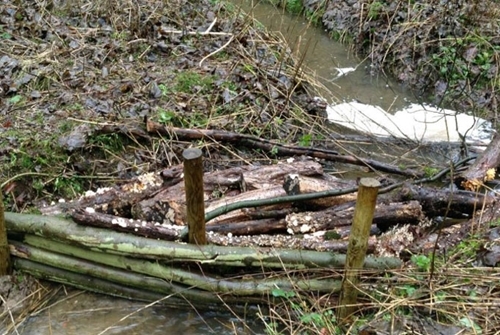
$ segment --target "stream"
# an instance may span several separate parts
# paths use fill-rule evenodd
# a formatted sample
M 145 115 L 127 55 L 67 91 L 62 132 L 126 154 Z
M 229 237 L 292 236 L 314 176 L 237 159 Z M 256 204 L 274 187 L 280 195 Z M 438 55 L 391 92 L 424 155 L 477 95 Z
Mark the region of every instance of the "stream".
M 30 319 L 18 328 L 19 334 L 31 335 L 66 334 L 91 335 L 102 334 L 229 334 L 265 334 L 265 329 L 257 320 L 249 325 L 251 329 L 245 328 L 241 322 L 228 311 L 208 312 L 155 306 L 143 308 L 148 304 L 88 293 L 64 296 L 55 304 Z M 355 100 L 361 106 L 377 106 L 384 111 L 397 112 L 418 101 L 411 93 L 389 78 L 381 76 L 373 77 L 369 75 L 369 62 L 358 59 L 343 45 L 332 41 L 322 29 L 310 26 L 303 18 L 284 13 L 281 9 L 265 4 L 252 5 L 249 1 L 233 0 L 234 5 L 239 5 L 271 30 L 281 32 L 288 41 L 294 52 L 305 53 L 304 64 L 321 78 L 322 83 L 331 91 L 331 96 L 323 96 L 332 106 L 331 115 L 335 115 L 335 107 Z M 371 128 L 364 128 L 360 131 L 372 132 Z M 342 97 L 343 101 L 339 101 L 336 97 Z

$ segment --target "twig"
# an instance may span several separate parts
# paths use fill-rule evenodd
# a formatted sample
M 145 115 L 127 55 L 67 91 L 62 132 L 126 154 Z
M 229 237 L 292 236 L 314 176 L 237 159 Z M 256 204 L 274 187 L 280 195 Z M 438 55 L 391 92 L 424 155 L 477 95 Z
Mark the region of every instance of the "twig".
M 231 35 L 231 37 L 228 42 L 227 42 L 222 46 L 218 49 L 206 56 L 200 61 L 199 66 L 200 67 L 201 67 L 203 62 L 208 58 L 214 55 L 222 50 L 230 44 L 234 38 L 234 35 Z

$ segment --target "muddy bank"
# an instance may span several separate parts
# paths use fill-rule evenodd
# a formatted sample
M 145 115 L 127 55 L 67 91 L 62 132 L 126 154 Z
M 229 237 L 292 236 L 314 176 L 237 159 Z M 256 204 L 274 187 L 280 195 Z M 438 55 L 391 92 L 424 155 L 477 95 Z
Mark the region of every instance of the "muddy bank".
M 338 1 L 304 0 L 305 15 L 316 22 L 321 23 L 330 31 L 332 37 L 349 43 L 370 60 L 372 73 L 387 72 L 416 91 L 420 96 L 432 99 L 438 105 L 445 104 L 461 111 L 475 112 L 488 112 L 489 117 L 494 118 L 500 92 L 500 85 L 497 79 L 500 61 L 499 30 L 500 5 L 493 1 L 478 1 L 466 2 L 430 0 L 426 1 L 358 1 L 350 0 Z

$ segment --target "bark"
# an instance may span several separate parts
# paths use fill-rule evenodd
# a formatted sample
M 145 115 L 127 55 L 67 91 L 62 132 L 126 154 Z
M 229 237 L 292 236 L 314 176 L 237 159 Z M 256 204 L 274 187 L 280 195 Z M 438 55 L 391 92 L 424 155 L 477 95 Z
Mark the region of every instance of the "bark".
M 470 191 L 443 189 L 431 187 L 423 187 L 407 183 L 393 199 L 395 201 L 402 201 L 415 200 L 419 201 L 426 216 L 431 217 L 442 216 L 460 218 L 464 218 L 464 216 L 472 215 L 475 211 L 480 209 L 484 206 L 492 206 L 495 202 L 495 197 L 491 195 L 485 195 L 481 193 Z
M 327 175 L 322 176 L 322 178 L 313 178 L 294 174 L 290 174 L 285 177 L 283 187 L 288 195 L 294 195 L 320 192 L 335 189 L 347 189 L 356 187 L 356 181 L 352 180 L 346 180 L 340 179 Z M 338 196 L 327 197 L 305 201 L 295 204 L 301 208 L 306 208 L 309 210 L 317 210 L 326 208 L 341 204 L 346 202 L 355 200 L 357 196 L 357 192 L 347 194 Z
M 77 223 L 82 225 L 102 228 L 120 232 L 130 233 L 134 235 L 171 241 L 178 239 L 183 228 L 184 227 L 173 225 L 161 224 L 154 222 L 149 222 L 125 218 L 97 212 L 90 210 L 76 209 L 71 215 L 72 219 Z
M 342 208 L 346 206 L 341 205 L 332 207 L 322 211 L 314 212 L 309 212 L 293 213 L 287 216 L 286 220 L 288 231 L 296 234 L 311 233 L 317 231 L 336 229 L 338 227 L 351 225 L 353 219 L 354 207 Z M 399 224 L 417 224 L 423 217 L 422 207 L 418 201 L 410 201 L 406 203 L 395 203 L 385 204 L 381 203 L 377 204 L 373 221 L 381 230 L 385 230 L 391 226 Z
M 222 223 L 214 224 L 207 226 L 207 232 L 216 232 L 222 234 L 243 235 L 269 234 L 282 232 L 286 231 L 286 224 L 285 220 L 278 220 L 275 218 L 268 219 L 254 220 L 248 221 L 236 222 Z
M 106 188 L 99 189 L 95 192 L 89 191 L 78 199 L 69 202 L 65 202 L 52 206 L 41 208 L 40 211 L 45 215 L 59 215 L 59 214 L 73 211 L 74 209 L 91 207 L 100 212 L 125 217 L 131 217 L 131 210 L 133 205 L 141 201 L 152 197 L 161 190 L 175 184 L 181 181 L 180 177 L 182 173 L 182 166 L 180 165 L 162 171 L 158 173 L 149 173 L 139 176 L 124 184 Z
M 311 160 L 305 160 L 291 163 L 283 162 L 267 166 L 260 166 L 252 165 L 232 168 L 204 174 L 204 187 L 206 203 L 206 212 L 210 212 L 219 207 L 226 206 L 231 203 L 253 199 L 273 198 L 286 195 L 281 186 L 286 175 L 292 173 L 308 176 L 321 176 L 323 172 L 320 164 Z M 133 217 L 137 219 L 168 224 L 185 225 L 185 192 L 183 183 L 179 183 L 157 193 L 154 197 L 141 201 L 132 207 Z M 225 222 L 247 220 L 256 212 L 267 210 L 282 209 L 283 206 L 273 206 L 266 209 L 261 208 L 257 211 L 239 210 L 220 217 L 207 223 L 207 225 Z
M 461 183 L 464 188 L 468 190 L 475 191 L 484 185 L 484 182 L 492 180 L 495 178 L 497 168 L 500 164 L 500 134 L 496 133 L 486 149 L 465 172 L 460 175 L 460 178 L 464 180 Z
M 98 251 L 101 256 L 112 254 L 144 259 L 151 259 L 156 261 L 167 260 L 171 262 L 196 263 L 208 263 L 214 266 L 222 265 L 239 267 L 276 268 L 299 269 L 325 267 L 343 267 L 345 260 L 345 255 L 306 250 L 291 250 L 285 243 L 281 249 L 272 248 L 242 247 L 223 247 L 212 245 L 198 246 L 146 238 L 97 228 L 79 226 L 74 222 L 62 218 L 23 214 L 7 213 L 5 215 L 8 232 L 14 234 L 35 234 L 46 239 L 48 244 L 54 241 L 61 241 L 81 248 Z M 365 267 L 386 269 L 400 266 L 400 261 L 394 258 L 382 260 L 368 257 L 365 263 Z
M 86 275 L 101 276 L 103 272 L 106 278 L 123 285 L 134 286 L 127 274 L 131 273 L 146 275 L 147 280 L 134 284 L 139 287 L 165 294 L 182 294 L 191 289 L 201 290 L 202 292 L 223 293 L 239 296 L 261 296 L 269 294 L 272 289 L 279 287 L 285 290 L 297 289 L 302 290 L 308 289 L 325 293 L 335 289 L 338 283 L 329 279 L 319 280 L 312 278 L 308 280 L 295 280 L 291 281 L 285 277 L 262 278 L 256 279 L 246 276 L 251 279 L 236 278 L 226 279 L 217 276 L 213 276 L 205 271 L 201 272 L 191 269 L 163 265 L 158 263 L 114 255 L 108 255 L 54 242 L 48 243 L 44 240 L 35 236 L 30 236 L 26 243 L 12 242 L 12 251 L 13 255 L 47 265 Z M 170 285 L 162 285 L 154 280 L 156 278 L 165 281 Z M 128 271 L 114 271 L 115 268 Z M 74 256 L 70 256 L 61 253 L 69 253 Z M 44 249 L 36 246 L 43 246 Z

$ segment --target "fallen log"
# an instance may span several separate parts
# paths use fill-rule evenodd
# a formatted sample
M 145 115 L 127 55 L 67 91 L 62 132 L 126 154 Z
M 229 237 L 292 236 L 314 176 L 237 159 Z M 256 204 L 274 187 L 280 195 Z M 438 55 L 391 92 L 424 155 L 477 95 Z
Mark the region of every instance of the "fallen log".
M 357 185 L 355 180 L 346 180 L 337 178 L 327 175 L 322 176 L 322 178 L 314 178 L 306 176 L 302 176 L 297 174 L 290 174 L 285 177 L 283 184 L 284 189 L 288 195 L 294 195 L 312 193 L 326 191 L 334 189 L 340 190 L 341 189 L 355 188 Z M 357 192 L 353 192 L 347 194 L 304 201 L 296 204 L 295 205 L 301 208 L 306 208 L 309 210 L 318 210 L 338 205 L 347 202 L 355 200 L 357 196 Z
M 302 234 L 325 230 L 330 230 L 342 226 L 349 226 L 352 222 L 354 211 L 354 207 L 342 208 L 346 206 L 335 206 L 325 210 L 316 212 L 308 212 L 292 213 L 286 217 L 287 228 L 289 233 L 296 234 Z M 404 203 L 395 203 L 385 204 L 381 203 L 377 204 L 373 221 L 383 232 L 391 226 L 399 224 L 416 224 L 423 219 L 422 207 L 418 201 L 411 201 Z
M 444 216 L 455 218 L 463 218 L 472 214 L 477 210 L 485 206 L 490 206 L 494 204 L 496 200 L 494 196 L 472 191 L 456 190 L 451 190 L 447 188 L 424 187 L 406 183 L 400 190 L 398 194 L 393 199 L 396 201 L 402 201 L 417 200 L 421 205 L 423 211 L 427 217 Z
M 77 223 L 81 225 L 103 228 L 115 231 L 129 233 L 139 236 L 154 238 L 171 241 L 179 239 L 181 231 L 185 228 L 180 226 L 154 222 L 148 222 L 140 220 L 130 219 L 102 213 L 96 212 L 93 209 L 89 208 L 87 209 L 75 209 L 71 214 L 72 219 Z
M 198 246 L 146 238 L 98 228 L 80 226 L 69 220 L 57 217 L 11 213 L 5 213 L 5 221 L 9 234 L 35 234 L 44 238 L 48 241 L 65 241 L 65 243 L 100 252 L 101 255 L 111 254 L 151 260 L 203 264 L 216 266 L 221 265 L 237 267 L 275 268 L 298 269 L 331 267 L 343 267 L 345 260 L 345 255 L 306 250 L 293 250 L 284 248 L 224 247 L 212 245 Z M 365 263 L 366 268 L 386 269 L 400 266 L 400 262 L 397 258 L 387 259 L 376 259 L 368 257 Z
M 226 206 L 234 202 L 255 199 L 275 198 L 286 194 L 281 186 L 284 176 L 291 173 L 308 176 L 321 176 L 323 172 L 320 164 L 311 160 L 284 162 L 267 166 L 259 166 L 251 165 L 232 168 L 224 170 L 206 173 L 204 177 L 204 185 L 206 204 L 206 212 L 212 211 L 216 208 Z M 133 218 L 141 220 L 180 225 L 185 225 L 184 215 L 185 195 L 183 183 L 179 183 L 158 193 L 153 197 L 139 202 L 133 206 Z M 225 216 L 221 216 L 211 222 L 207 221 L 207 225 L 224 222 L 247 220 L 253 214 L 248 211 L 235 211 Z M 273 210 L 277 207 L 270 207 L 266 210 Z M 228 188 L 232 190 L 229 196 Z M 261 208 L 259 211 L 265 210 Z
M 179 297 L 194 304 L 221 302 L 232 304 L 245 303 L 273 303 L 269 297 L 274 289 L 278 288 L 301 295 L 313 292 L 329 294 L 340 289 L 341 272 L 336 270 L 345 264 L 345 255 L 326 252 L 255 247 L 255 243 L 249 248 L 191 245 L 145 238 L 98 228 L 83 227 L 63 218 L 7 213 L 6 220 L 9 236 L 10 250 L 14 258 L 14 266 L 38 277 L 72 285 L 93 291 L 144 300 L 162 300 L 171 297 Z M 399 259 L 367 257 L 364 267 L 384 270 L 401 267 Z M 262 269 L 272 269 L 269 274 Z
M 459 179 L 462 180 L 461 185 L 466 189 L 472 191 L 477 191 L 486 182 L 494 179 L 496 175 L 496 170 L 499 165 L 500 167 L 500 134 L 496 133 L 484 152 L 479 156 L 467 170 L 459 175 Z

